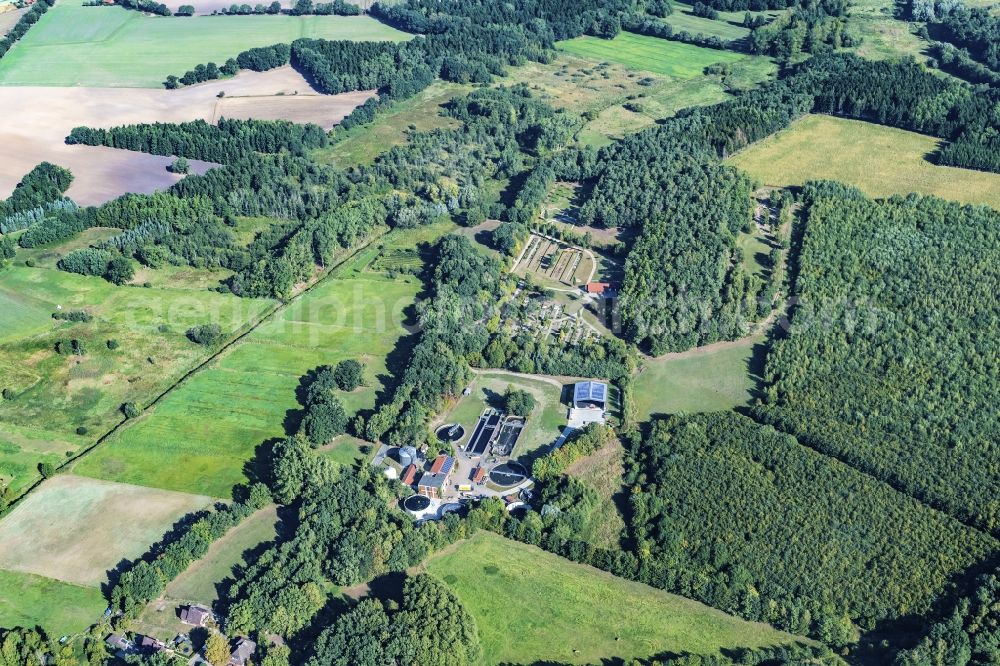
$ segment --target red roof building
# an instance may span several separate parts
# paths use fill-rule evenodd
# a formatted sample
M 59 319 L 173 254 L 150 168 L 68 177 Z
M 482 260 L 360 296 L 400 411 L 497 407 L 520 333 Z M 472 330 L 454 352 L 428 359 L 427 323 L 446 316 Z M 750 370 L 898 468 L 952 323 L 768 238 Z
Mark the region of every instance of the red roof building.
M 473 471 L 472 477 L 471 479 L 473 483 L 478 484 L 482 483 L 485 478 L 487 473 L 484 467 L 476 467 Z
M 610 284 L 605 282 L 590 282 L 585 285 L 584 289 L 587 293 L 600 295 L 610 288 Z
M 406 467 L 400 479 L 403 484 L 407 485 L 412 485 L 416 479 L 417 469 L 416 465 L 412 463 Z
M 443 474 L 447 475 L 450 473 L 454 463 L 451 457 L 446 455 L 440 455 L 435 458 L 432 464 L 430 471 L 433 474 Z

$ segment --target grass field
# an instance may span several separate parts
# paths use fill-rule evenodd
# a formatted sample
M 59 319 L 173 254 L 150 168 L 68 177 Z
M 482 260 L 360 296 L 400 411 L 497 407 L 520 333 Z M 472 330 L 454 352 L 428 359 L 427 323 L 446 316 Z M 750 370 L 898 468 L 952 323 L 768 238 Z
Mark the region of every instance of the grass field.
M 77 464 L 78 474 L 181 491 L 227 497 L 232 486 L 245 480 L 243 466 L 263 441 L 286 434 L 286 416 L 294 423 L 300 407 L 294 395 L 301 376 L 312 368 L 350 358 L 360 360 L 366 367 L 367 386 L 339 396 L 349 414 L 374 407 L 377 394 L 390 386 L 385 360 L 405 335 L 409 309 L 422 285 L 414 275 L 395 278 L 368 270 L 368 266 L 382 250 L 413 246 L 418 240 L 445 233 L 450 225 L 394 232 L 362 252 L 321 283 L 262 324 L 212 366 L 196 374 L 157 405 L 155 409 Z
M 0 419 L 6 426 L 0 434 L 0 479 L 18 489 L 38 479 L 37 464 L 43 461 L 59 464 L 82 445 L 90 443 L 121 420 L 120 406 L 128 400 L 143 404 L 154 397 L 213 351 L 187 341 L 184 333 L 191 325 L 218 322 L 227 334 L 236 331 L 271 307 L 271 301 L 239 298 L 209 290 L 167 286 L 171 277 L 149 276 L 162 288 L 117 287 L 100 278 L 80 276 L 42 267 L 54 261 L 55 251 L 35 251 L 40 267 L 9 266 L 0 273 L 0 384 L 15 391 L 15 399 L 0 401 Z M 51 316 L 61 306 L 63 311 L 84 310 L 95 316 L 91 323 L 56 322 Z M 58 340 L 81 339 L 87 352 L 82 356 L 60 356 L 54 349 Z M 118 349 L 108 349 L 107 340 L 118 340 Z M 194 281 L 193 274 L 176 282 Z M 88 431 L 81 435 L 76 432 L 80 426 Z
M 755 356 L 759 358 L 764 342 L 763 337 L 732 343 L 726 343 L 720 348 L 672 354 L 656 359 L 643 359 L 641 371 L 635 376 L 632 392 L 639 420 L 646 420 L 652 414 L 692 413 L 725 410 L 749 403 L 757 383 L 755 376 Z
M 248 48 L 290 41 L 303 37 L 365 41 L 406 39 L 410 36 L 367 17 L 305 16 L 204 16 L 185 18 L 152 17 L 117 7 L 84 7 L 79 0 L 60 0 L 0 62 L 0 85 L 127 87 L 158 87 L 168 74 L 180 75 L 197 64 L 212 61 L 220 63 Z
M 141 555 L 179 518 L 192 511 L 204 508 L 212 501 L 209 497 L 164 491 L 102 481 L 71 475 L 59 475 L 46 481 L 0 521 L 0 569 L 28 573 L 95 588 L 106 582 L 106 573 L 121 561 Z
M 794 638 L 763 624 L 745 622 L 698 603 L 571 562 L 537 548 L 508 540 L 493 533 L 481 532 L 474 537 L 430 558 L 425 568 L 449 584 L 476 620 L 484 652 L 482 664 L 552 662 L 578 664 L 601 663 L 604 658 L 617 657 L 626 661 L 665 652 L 711 654 L 723 648 L 756 647 L 791 642 Z
M 709 19 L 697 16 L 692 13 L 691 7 L 674 3 L 674 12 L 660 21 L 668 24 L 677 31 L 686 31 L 692 34 L 701 34 L 709 36 L 715 36 L 726 41 L 738 40 L 750 35 L 750 30 L 741 25 L 737 25 L 721 17 L 717 19 Z M 742 15 L 738 21 L 742 23 Z
M 508 386 L 527 391 L 535 397 L 537 405 L 529 418 L 516 446 L 514 457 L 529 465 L 532 458 L 536 456 L 540 449 L 555 441 L 566 423 L 567 408 L 560 403 L 561 389 L 552 384 L 536 379 L 500 372 L 485 371 L 477 374 L 470 384 L 472 391 L 469 396 L 464 396 L 440 419 L 442 423 L 455 423 L 463 425 L 470 436 L 482 411 L 488 406 L 502 408 L 502 397 Z
M 593 60 L 615 62 L 633 69 L 680 78 L 692 78 L 702 74 L 705 67 L 711 64 L 734 62 L 744 58 L 743 54 L 706 48 L 622 31 L 616 38 L 610 40 L 587 36 L 560 42 L 558 48 L 571 54 Z
M 441 106 L 454 97 L 467 93 L 472 88 L 454 83 L 438 81 L 416 95 L 397 104 L 389 112 L 379 116 L 373 123 L 344 132 L 341 138 L 331 146 L 314 152 L 313 157 L 318 161 L 343 168 L 364 164 L 371 164 L 378 155 L 396 146 L 406 144 L 408 131 L 425 131 L 459 125 L 458 121 L 441 115 Z
M 0 627 L 29 627 L 40 626 L 53 638 L 83 631 L 98 619 L 108 604 L 97 588 L 80 586 L 30 574 L 0 570 Z
M 232 577 L 234 567 L 244 563 L 243 553 L 267 541 L 273 540 L 276 536 L 277 513 L 275 507 L 271 506 L 260 510 L 232 529 L 220 539 L 213 543 L 206 554 L 168 584 L 165 595 L 173 599 L 210 605 L 218 598 L 217 583 Z
M 965 203 L 984 204 L 1000 209 L 1000 176 L 991 173 L 933 165 L 925 157 L 937 149 L 939 139 L 902 130 L 859 121 L 820 115 L 809 115 L 795 122 L 791 127 L 748 148 L 731 158 L 730 163 L 745 170 L 762 184 L 779 186 L 798 185 L 812 179 L 832 179 L 854 185 L 873 197 L 919 192 Z

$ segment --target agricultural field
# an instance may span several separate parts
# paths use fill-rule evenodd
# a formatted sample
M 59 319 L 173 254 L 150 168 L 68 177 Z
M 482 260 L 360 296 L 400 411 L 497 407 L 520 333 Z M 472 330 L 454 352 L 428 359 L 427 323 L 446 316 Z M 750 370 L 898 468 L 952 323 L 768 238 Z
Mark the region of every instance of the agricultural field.
M 626 660 L 653 656 L 664 652 L 710 654 L 726 649 L 775 645 L 794 641 L 794 637 L 777 631 L 767 625 L 743 621 L 693 601 L 640 584 L 626 581 L 588 566 L 576 564 L 545 551 L 486 532 L 479 532 L 475 536 L 431 557 L 425 564 L 426 570 L 448 584 L 476 620 L 484 653 L 482 664 L 554 662 L 572 664 L 598 663 L 610 655 Z
M 865 58 L 876 60 L 907 58 L 911 57 L 920 62 L 926 62 L 929 43 L 917 35 L 918 24 L 909 23 L 896 18 L 897 7 L 892 0 L 854 0 L 848 20 L 848 27 L 862 38 L 861 44 L 851 49 Z
M 4 36 L 19 21 L 21 16 L 27 12 L 29 8 L 25 8 L 18 10 L 11 10 L 3 12 L 0 12 L 0 36 Z M 0 8 L 3 8 L 3 3 L 0 3 Z
M 438 419 L 440 423 L 461 424 L 470 436 L 482 411 L 487 407 L 502 408 L 503 396 L 509 386 L 529 392 L 535 399 L 537 404 L 520 436 L 514 452 L 514 458 L 527 465 L 557 439 L 565 425 L 568 407 L 562 404 L 562 383 L 552 378 L 537 378 L 510 372 L 485 370 L 477 373 L 470 384 L 471 394 L 462 397 Z
M 349 414 L 373 408 L 377 396 L 391 384 L 385 358 L 406 344 L 409 310 L 421 285 L 416 276 L 393 277 L 367 269 L 381 249 L 412 245 L 417 234 L 428 234 L 427 228 L 394 234 L 366 249 L 266 321 L 206 369 L 197 373 L 166 397 L 149 413 L 79 463 L 78 474 L 175 490 L 228 496 L 232 486 L 245 480 L 243 467 L 263 441 L 284 435 L 287 427 L 297 422 L 299 406 L 294 393 L 302 375 L 320 365 L 332 365 L 343 359 L 356 359 L 366 365 L 366 386 L 339 396 Z
M 666 355 L 656 358 L 644 358 L 632 384 L 632 394 L 638 419 L 644 420 L 655 414 L 695 413 L 725 410 L 750 404 L 760 381 L 761 366 L 765 350 L 765 336 L 761 335 L 740 341 L 721 343 L 684 352 Z
M 51 636 L 57 637 L 84 631 L 99 617 L 108 604 L 98 588 L 67 583 L 32 574 L 0 570 L 0 627 L 29 627 L 40 626 Z
M 914 192 L 928 194 L 963 203 L 984 204 L 1000 209 L 1000 174 L 933 165 L 926 157 L 939 147 L 939 139 L 907 131 L 855 120 L 841 119 L 823 115 L 809 115 L 793 123 L 791 127 L 749 147 L 729 159 L 730 163 L 746 171 L 761 184 L 776 186 L 800 185 L 809 180 L 830 179 L 853 185 L 875 198 Z
M 284 120 L 304 124 L 310 123 L 318 125 L 327 130 L 331 129 L 354 109 L 375 95 L 375 91 L 359 91 L 333 96 L 310 94 L 260 97 L 256 96 L 230 97 L 219 99 L 212 122 L 218 122 L 220 118 L 235 119 Z
M 0 107 L 19 120 L 0 125 L 0 144 L 5 147 L 4 159 L 0 161 L 0 198 L 6 198 L 23 176 L 41 161 L 49 161 L 71 170 L 75 179 L 66 194 L 80 205 L 98 205 L 127 192 L 149 193 L 172 185 L 182 177 L 165 170 L 172 158 L 101 147 L 65 144 L 65 138 L 74 127 L 83 125 L 104 127 L 144 122 L 181 122 L 199 119 L 210 121 L 220 116 L 220 109 L 235 105 L 241 115 L 265 118 L 301 116 L 303 101 L 322 99 L 324 107 L 311 119 L 327 123 L 338 120 L 367 98 L 365 92 L 319 97 L 300 73 L 287 66 L 262 73 L 243 72 L 232 78 L 170 91 L 163 89 L 95 88 L 0 87 Z M 214 165 L 191 159 L 192 173 L 201 173 Z M 137 12 L 107 8 L 88 8 L 93 12 L 120 11 L 133 15 Z M 253 110 L 247 111 L 247 99 L 252 100 Z M 13 56 L 12 51 L 0 63 Z M 37 25 L 29 34 L 42 28 Z
M 179 287 L 117 287 L 100 278 L 82 276 L 42 267 L 10 266 L 0 272 L 0 301 L 11 315 L 0 322 L 0 365 L 3 387 L 13 390 L 15 398 L 0 402 L 0 418 L 6 426 L 0 437 L 0 478 L 17 491 L 38 479 L 37 464 L 44 461 L 57 465 L 121 421 L 120 405 L 128 401 L 146 404 L 213 352 L 191 342 L 184 335 L 189 326 L 217 322 L 227 334 L 234 334 L 272 307 L 272 301 L 240 298 L 208 290 Z M 83 310 L 94 316 L 91 322 L 59 322 L 51 316 L 59 311 Z M 57 342 L 76 338 L 83 343 L 85 355 L 60 355 L 55 348 Z M 49 252 L 58 256 L 63 248 L 35 251 L 40 258 Z M 107 341 L 116 340 L 119 346 L 110 350 Z M 39 262 L 55 261 L 47 256 Z
M 63 0 L 55 5 L 0 62 L 0 85 L 30 86 L 160 87 L 166 75 L 180 75 L 198 64 L 213 61 L 220 63 L 248 48 L 288 42 L 305 37 L 361 41 L 404 40 L 410 36 L 368 17 L 306 16 L 231 16 L 176 18 L 153 17 L 116 7 L 84 7 L 80 0 Z
M 212 502 L 210 497 L 152 489 L 64 474 L 48 479 L 0 521 L 0 569 L 43 576 L 69 583 L 98 588 L 107 581 L 106 574 L 124 559 L 134 558 L 146 552 L 176 520 L 190 512 L 203 509 Z M 11 592 L 0 589 L 0 596 L 7 597 Z
M 738 53 L 707 48 L 625 32 L 610 40 L 586 36 L 558 43 L 559 49 L 574 55 L 592 60 L 614 62 L 635 70 L 646 71 L 662 75 L 681 78 L 693 78 L 701 74 L 707 65 L 736 62 L 746 56 Z

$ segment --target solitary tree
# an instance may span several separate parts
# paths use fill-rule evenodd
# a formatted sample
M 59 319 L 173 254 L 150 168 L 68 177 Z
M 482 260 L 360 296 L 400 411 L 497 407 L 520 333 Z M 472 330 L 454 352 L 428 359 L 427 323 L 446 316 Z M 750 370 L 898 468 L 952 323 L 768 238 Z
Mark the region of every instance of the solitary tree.
M 363 365 L 359 362 L 349 358 L 338 363 L 334 371 L 334 378 L 338 388 L 344 391 L 352 391 L 356 388 L 361 385 L 363 378 Z
M 109 281 L 118 285 L 122 285 L 130 281 L 134 276 L 134 269 L 132 263 L 124 256 L 119 255 L 114 257 L 109 261 L 105 274 L 105 278 Z
M 170 171 L 179 174 L 187 174 L 190 170 L 190 165 L 187 159 L 183 157 L 177 157 L 170 166 Z
M 227 641 L 222 634 L 216 632 L 211 634 L 206 643 L 204 651 L 205 658 L 214 666 L 226 666 L 231 658 L 231 652 Z
M 505 395 L 505 403 L 507 411 L 515 415 L 525 417 L 529 416 L 535 407 L 536 403 L 535 399 L 528 391 L 514 389 L 512 386 L 508 386 Z
M 191 5 L 181 5 L 175 13 L 175 16 L 192 16 L 195 12 L 195 8 Z

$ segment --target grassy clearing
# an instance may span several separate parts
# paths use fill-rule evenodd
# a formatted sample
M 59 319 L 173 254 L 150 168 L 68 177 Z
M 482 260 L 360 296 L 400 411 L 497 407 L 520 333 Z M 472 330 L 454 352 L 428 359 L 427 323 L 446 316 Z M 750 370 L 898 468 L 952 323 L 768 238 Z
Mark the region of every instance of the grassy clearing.
M 346 467 L 353 467 L 371 458 L 374 448 L 369 442 L 349 435 L 342 435 L 334 440 L 331 444 L 320 450 L 324 455 L 335 462 Z
M 272 506 L 260 510 L 246 519 L 220 539 L 212 544 L 205 556 L 195 562 L 169 584 L 166 589 L 166 596 L 183 601 L 210 605 L 219 598 L 217 584 L 233 575 L 234 566 L 245 564 L 243 557 L 244 553 L 267 541 L 271 541 L 277 536 L 276 527 L 278 519 L 276 508 Z
M 930 45 L 916 34 L 917 25 L 896 19 L 895 14 L 897 10 L 893 0 L 856 0 L 852 5 L 849 20 L 849 27 L 862 38 L 861 44 L 851 50 L 866 58 L 877 60 L 913 57 L 919 62 L 925 62 L 927 58 L 925 50 Z
M 431 86 L 414 96 L 395 105 L 391 111 L 382 115 L 372 124 L 346 131 L 337 143 L 313 153 L 313 158 L 322 163 L 330 164 L 342 168 L 373 163 L 377 156 L 396 146 L 406 144 L 408 131 L 422 132 L 459 125 L 458 121 L 441 115 L 441 107 L 451 99 L 468 92 L 472 87 L 437 80 Z
M 204 508 L 212 501 L 210 497 L 163 491 L 67 475 L 60 475 L 48 480 L 26 498 L 0 522 L 0 569 L 28 573 L 95 588 L 106 582 L 106 573 L 121 561 L 141 555 L 179 518 L 192 511 Z
M 566 421 L 567 408 L 560 403 L 562 390 L 555 385 L 537 379 L 496 371 L 483 371 L 475 376 L 470 385 L 472 390 L 470 395 L 461 397 L 439 420 L 443 423 L 457 423 L 463 425 L 470 436 L 482 411 L 488 406 L 502 408 L 503 395 L 508 386 L 527 391 L 533 395 L 538 403 L 523 430 L 514 452 L 516 458 L 527 464 L 545 447 L 557 439 Z
M 917 192 L 964 203 L 985 204 L 1000 209 L 1000 176 L 991 173 L 933 165 L 925 157 L 937 149 L 940 140 L 915 133 L 865 122 L 812 114 L 795 122 L 791 127 L 748 148 L 730 159 L 731 163 L 745 170 L 763 184 L 780 186 L 799 185 L 811 179 L 832 179 L 854 185 L 875 198 Z
M 188 18 L 153 17 L 116 7 L 84 7 L 79 0 L 61 0 L 0 62 L 0 85 L 21 85 L 129 87 L 158 87 L 168 74 L 178 75 L 198 64 L 213 61 L 220 63 L 246 49 L 306 37 L 364 41 L 405 40 L 410 36 L 368 17 L 307 16 L 199 16 Z
M 756 385 L 757 362 L 764 340 L 760 337 L 666 356 L 656 359 L 645 359 L 633 383 L 633 395 L 639 420 L 647 420 L 651 414 L 693 413 L 726 410 L 749 403 Z
M 750 30 L 742 26 L 743 15 L 736 21 L 725 20 L 720 14 L 720 19 L 708 19 L 693 15 L 691 6 L 674 3 L 674 12 L 661 21 L 670 25 L 677 31 L 686 31 L 692 34 L 703 34 L 709 36 L 715 36 L 726 41 L 738 40 L 750 35 Z
M 711 64 L 734 62 L 746 57 L 737 53 L 712 49 L 630 33 L 624 32 L 610 40 L 587 36 L 560 42 L 558 48 L 574 55 L 594 60 L 615 62 L 632 69 L 681 78 L 692 78 L 702 74 L 705 67 Z
M 511 541 L 492 533 L 480 532 L 476 536 L 430 558 L 425 568 L 449 584 L 477 622 L 484 653 L 483 664 L 553 662 L 578 664 L 601 663 L 604 658 L 615 657 L 627 660 L 667 652 L 718 653 L 722 648 L 754 647 L 792 642 L 794 638 L 763 624 L 746 622 L 682 597 L 672 595 L 638 583 L 629 582 L 587 566 L 573 563 L 531 546 Z
M 99 589 L 71 584 L 31 574 L 0 570 L 0 627 L 29 627 L 40 626 L 52 637 L 81 632 L 94 623 L 108 605 Z
M 377 394 L 387 390 L 392 381 L 386 366 L 387 356 L 405 342 L 411 307 L 422 283 L 414 276 L 393 277 L 367 269 L 381 251 L 405 248 L 441 235 L 452 228 L 450 224 L 395 232 L 363 251 L 321 283 L 262 324 L 211 366 L 196 374 L 157 405 L 155 409 L 77 464 L 78 474 L 175 490 L 227 496 L 232 486 L 245 480 L 244 465 L 263 441 L 285 435 L 287 428 L 296 429 L 299 409 L 294 393 L 302 375 L 316 366 L 355 358 L 366 365 L 366 386 L 339 396 L 349 414 L 374 407 Z

